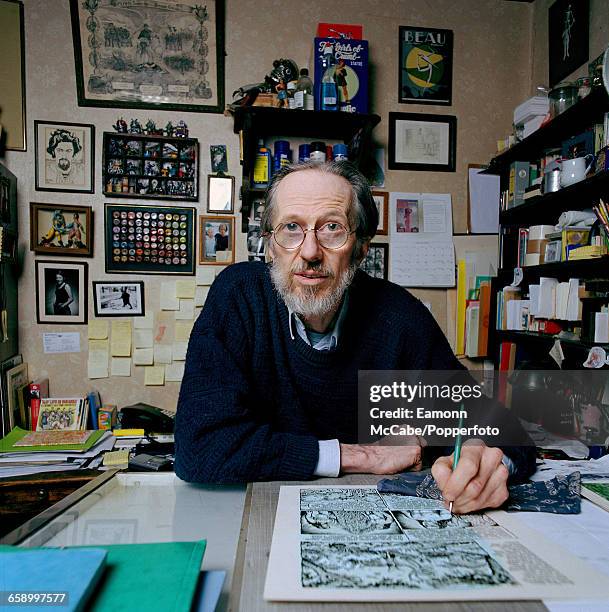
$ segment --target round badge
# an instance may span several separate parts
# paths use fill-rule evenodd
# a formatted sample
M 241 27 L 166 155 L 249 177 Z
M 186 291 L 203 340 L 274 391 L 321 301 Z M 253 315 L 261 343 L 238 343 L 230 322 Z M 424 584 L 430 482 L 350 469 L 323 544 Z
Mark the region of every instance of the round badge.
M 158 218 L 161 221 L 165 219 L 165 214 L 161 213 L 159 213 Z
M 116 212 L 113 212 L 113 218 L 115 218 L 115 219 L 120 217 L 120 213 L 118 211 L 114 211 Z
M 136 216 L 134 211 L 130 211 L 129 213 L 128 211 L 128 218 L 131 219 L 135 219 L 135 215 Z
M 166 216 L 165 214 L 165 218 L 167 221 L 171 221 L 173 217 L 173 215 L 171 214 L 167 214 Z
M 183 214 L 179 216 L 181 222 L 182 221 L 186 221 L 187 219 L 187 215 L 185 214 Z
M 120 218 L 123 219 L 127 219 L 127 213 L 128 212 L 124 211 L 120 213 Z
M 142 217 L 142 213 L 143 212 L 140 211 L 136 212 L 136 217 L 137 219 L 141 219 Z
M 180 262 L 182 265 L 186 265 L 187 261 L 186 257 L 182 257 L 180 258 Z
M 180 259 L 179 257 L 175 257 L 172 259 L 172 263 L 175 265 L 178 265 L 180 263 Z
M 150 218 L 153 220 L 156 220 L 158 216 L 159 215 L 155 212 L 154 212 L 150 214 Z
M 143 215 L 143 216 L 145 220 L 149 220 L 151 216 L 149 212 L 145 212 Z

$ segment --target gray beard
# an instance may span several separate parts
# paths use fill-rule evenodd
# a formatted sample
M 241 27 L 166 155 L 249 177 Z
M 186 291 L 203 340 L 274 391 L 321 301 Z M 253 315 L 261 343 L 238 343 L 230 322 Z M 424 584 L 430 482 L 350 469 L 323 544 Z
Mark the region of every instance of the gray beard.
M 304 318 L 324 316 L 338 308 L 346 290 L 352 282 L 358 267 L 354 262 L 343 272 L 337 284 L 330 291 L 324 290 L 320 296 L 320 289 L 313 286 L 305 286 L 296 291 L 290 286 L 290 274 L 283 271 L 275 264 L 271 262 L 270 271 L 272 283 L 289 310 Z

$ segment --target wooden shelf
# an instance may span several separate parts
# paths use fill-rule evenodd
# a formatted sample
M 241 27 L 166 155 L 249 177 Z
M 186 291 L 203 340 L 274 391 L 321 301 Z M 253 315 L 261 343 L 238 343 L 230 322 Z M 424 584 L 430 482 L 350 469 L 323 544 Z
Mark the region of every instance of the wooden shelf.
M 536 266 L 528 266 L 522 268 L 525 279 L 530 282 L 534 279 L 542 276 L 552 277 L 560 279 L 578 278 L 583 279 L 589 279 L 597 277 L 606 278 L 609 276 L 609 255 L 603 257 L 580 260 L 572 260 L 568 261 L 543 264 Z M 501 268 L 498 272 L 498 277 L 505 281 L 513 278 L 513 268 Z
M 496 330 L 496 333 L 501 337 L 501 341 L 508 341 L 534 343 L 548 345 L 548 350 L 556 340 L 560 341 L 562 346 L 568 348 L 586 353 L 594 346 L 601 346 L 609 349 L 609 344 L 596 343 L 566 338 L 561 338 L 556 335 L 552 335 L 535 332 L 508 330 Z

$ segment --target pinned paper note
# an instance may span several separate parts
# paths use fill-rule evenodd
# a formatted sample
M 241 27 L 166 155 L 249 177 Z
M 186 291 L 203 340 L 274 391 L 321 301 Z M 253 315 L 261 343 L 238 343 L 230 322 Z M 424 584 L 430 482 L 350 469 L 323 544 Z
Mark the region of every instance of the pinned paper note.
M 195 304 L 194 299 L 180 299 L 180 305 L 179 309 L 175 314 L 175 320 L 192 320 L 194 317 L 194 306 Z
M 172 347 L 168 345 L 155 344 L 153 350 L 154 360 L 154 364 L 167 364 L 171 363 L 172 359 Z
M 126 358 L 123 357 L 119 358 L 111 358 L 111 367 L 110 371 L 112 376 L 122 376 L 127 377 L 131 376 L 131 358 Z
M 142 317 L 134 317 L 134 329 L 152 329 L 154 324 L 154 313 L 149 313 Z
M 200 307 L 204 305 L 206 299 L 209 292 L 209 287 L 203 286 L 197 286 L 195 291 L 194 302 L 196 307 Z
M 161 365 L 155 366 L 144 367 L 145 373 L 144 385 L 160 386 L 164 385 L 165 381 L 165 366 Z
M 44 353 L 52 354 L 63 353 L 76 353 L 80 352 L 80 332 L 65 332 L 61 333 L 42 333 L 43 343 L 43 349 Z
M 194 280 L 177 280 L 175 284 L 175 293 L 176 297 L 181 298 L 188 298 L 192 299 L 195 295 L 196 284 Z
M 178 320 L 175 322 L 174 335 L 174 339 L 176 342 L 181 341 L 188 341 L 195 321 L 184 321 Z
M 104 378 L 108 378 L 108 363 L 109 353 L 107 340 L 90 340 L 87 366 L 88 374 L 88 378 L 93 379 Z
M 188 343 L 187 341 L 175 341 L 172 347 L 172 357 L 174 361 L 184 361 L 186 358 Z
M 164 323 L 159 322 L 156 327 L 155 331 L 154 340 L 156 342 L 161 342 L 163 339 L 167 330 L 167 325 Z
M 153 365 L 154 361 L 154 357 L 153 348 L 136 348 L 133 353 L 133 364 L 137 366 L 144 366 Z
M 206 266 L 202 266 L 197 268 L 196 275 L 196 284 L 201 286 L 205 285 L 209 286 L 214 282 L 215 276 L 215 271 L 212 267 Z
M 106 320 L 94 319 L 89 321 L 88 326 L 88 339 L 108 339 L 108 321 Z
M 153 329 L 135 329 L 133 336 L 134 348 L 149 348 L 153 347 Z
M 165 367 L 165 382 L 181 382 L 184 374 L 185 362 L 175 362 Z
M 132 332 L 132 325 L 131 320 L 114 320 L 112 323 L 110 347 L 111 357 L 131 357 Z
M 161 310 L 179 310 L 179 299 L 176 294 L 176 284 L 174 280 L 170 282 L 161 282 L 160 299 L 160 306 Z

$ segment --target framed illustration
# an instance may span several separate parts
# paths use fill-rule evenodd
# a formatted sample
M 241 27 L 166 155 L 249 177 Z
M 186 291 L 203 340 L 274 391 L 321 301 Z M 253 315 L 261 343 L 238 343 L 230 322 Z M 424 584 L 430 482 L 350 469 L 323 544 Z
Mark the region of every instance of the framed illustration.
M 399 29 L 399 103 L 408 103 L 442 105 L 451 105 L 452 101 L 453 39 L 453 32 L 449 30 L 402 26 Z
M 79 206 L 38 203 L 30 202 L 30 250 L 37 253 L 92 257 L 93 253 L 93 217 L 92 208 L 88 206 Z
M 103 132 L 102 189 L 104 194 L 110 197 L 121 197 L 151 199 L 198 201 L 198 140 L 184 137 L 169 137 L 150 134 L 144 135 L 128 133 Z
M 389 210 L 388 205 L 389 199 L 388 192 L 376 191 L 373 190 L 371 193 L 378 210 L 379 220 L 376 233 L 378 235 L 388 235 L 388 214 Z
M 226 213 L 233 213 L 234 207 L 234 193 L 235 177 L 226 175 L 220 176 L 208 175 L 208 184 L 207 213 L 221 212 Z
M 84 262 L 75 262 L 40 260 L 36 260 L 36 297 L 37 323 L 42 324 L 86 324 L 88 319 L 87 280 L 88 264 Z
M 5 149 L 25 152 L 27 148 L 26 133 L 25 53 L 24 18 L 23 2 L 16 0 L 0 0 L 0 56 L 2 60 L 2 69 L 0 73 L 0 90 L 2 94 L 2 122 L 6 135 Z
M 6 373 L 6 382 L 9 423 L 10 430 L 17 426 L 27 430 L 28 425 L 27 420 L 27 416 L 25 413 L 24 406 L 20 405 L 19 396 L 24 385 L 27 385 L 30 381 L 28 374 L 28 363 L 22 363 L 10 369 Z
M 371 243 L 366 257 L 360 265 L 360 268 L 374 278 L 388 279 L 388 253 L 389 245 L 386 243 Z
M 388 165 L 389 169 L 454 172 L 456 165 L 456 136 L 457 120 L 455 116 L 412 113 L 405 113 L 389 112 L 389 158 Z
M 125 281 L 121 282 L 101 281 L 92 281 L 93 290 L 94 310 L 96 317 L 122 317 L 145 316 L 144 293 L 144 281 Z
M 140 0 L 136 2 L 117 2 L 113 0 L 70 0 L 78 101 L 78 105 L 125 108 L 142 108 L 220 113 L 224 111 L 224 0 L 208 0 L 204 3 L 198 3 L 193 0 Z
M 589 0 L 558 0 L 548 9 L 548 34 L 549 54 L 548 58 L 549 70 L 549 84 L 551 88 L 570 75 L 589 58 Z
M 203 265 L 208 264 L 228 265 L 234 262 L 235 254 L 235 230 L 234 217 L 230 216 L 199 216 L 199 264 Z
M 104 237 L 105 245 L 105 268 L 107 273 L 126 273 L 188 275 L 193 275 L 195 271 L 195 208 L 170 206 L 118 205 L 106 203 Z
M 94 125 L 34 120 L 35 149 L 35 188 L 39 191 L 54 191 L 84 193 L 94 193 L 95 131 Z

